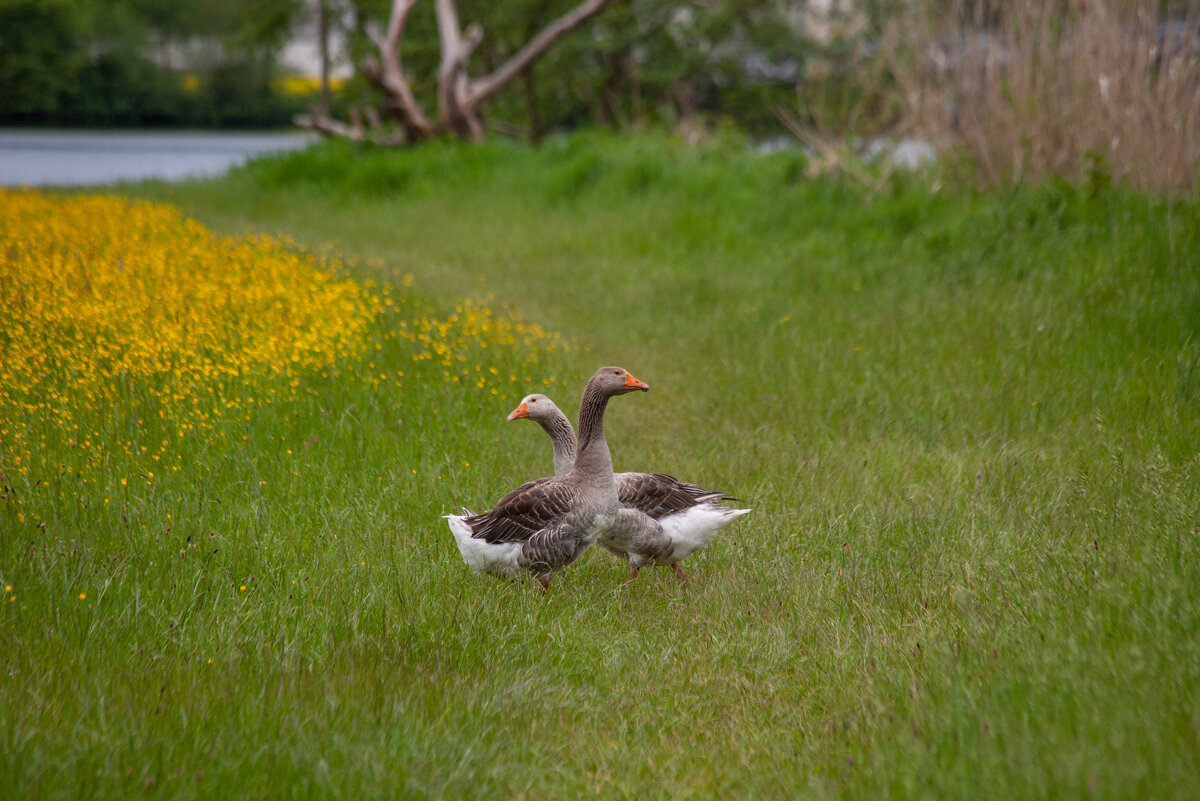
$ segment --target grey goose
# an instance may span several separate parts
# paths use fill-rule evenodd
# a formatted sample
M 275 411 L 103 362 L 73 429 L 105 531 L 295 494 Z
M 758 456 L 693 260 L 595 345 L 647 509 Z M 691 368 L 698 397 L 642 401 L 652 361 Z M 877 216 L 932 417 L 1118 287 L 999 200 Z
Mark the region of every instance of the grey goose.
M 670 565 L 681 582 L 687 579 L 679 564 L 680 560 L 709 544 L 719 530 L 750 510 L 725 508 L 720 502 L 735 500 L 724 492 L 709 490 L 662 473 L 621 472 L 614 476 L 621 508 L 614 526 L 598 540 L 603 548 L 628 561 L 631 580 L 645 564 Z M 538 423 L 549 436 L 553 445 L 555 474 L 564 475 L 570 472 L 576 459 L 576 439 L 568 418 L 548 397 L 540 393 L 526 396 L 509 416 L 509 420 L 530 419 Z
M 587 382 L 580 402 L 578 454 L 569 470 L 559 476 L 526 482 L 501 498 L 491 510 L 480 514 L 446 515 L 465 563 L 478 570 L 508 576 L 531 573 L 547 591 L 554 574 L 572 562 L 615 524 L 620 507 L 612 470 L 611 456 L 604 434 L 603 420 L 608 399 L 633 391 L 648 391 L 650 387 L 620 367 L 603 367 Z

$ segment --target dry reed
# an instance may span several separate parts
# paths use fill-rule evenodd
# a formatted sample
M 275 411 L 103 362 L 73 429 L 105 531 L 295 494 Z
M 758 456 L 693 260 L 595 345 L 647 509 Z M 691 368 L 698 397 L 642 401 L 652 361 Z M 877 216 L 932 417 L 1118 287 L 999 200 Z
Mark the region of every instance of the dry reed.
M 1154 191 L 1192 191 L 1200 162 L 1200 17 L 1193 13 L 1163 14 L 1159 2 L 1105 0 L 1013 0 L 1003 3 L 954 0 L 948 5 L 923 4 L 924 12 L 895 17 L 883 39 L 898 90 L 915 127 L 942 144 L 961 143 L 977 164 L 982 182 L 994 184 L 1061 177 L 1113 180 Z

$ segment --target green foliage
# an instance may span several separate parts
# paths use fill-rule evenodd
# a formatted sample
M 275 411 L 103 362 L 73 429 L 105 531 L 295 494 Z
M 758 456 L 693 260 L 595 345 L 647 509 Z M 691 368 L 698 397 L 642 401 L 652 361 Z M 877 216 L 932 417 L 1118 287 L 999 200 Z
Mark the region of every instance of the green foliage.
M 76 39 L 75 16 L 67 3 L 50 3 L 37 0 L 5 0 L 0 6 L 0 107 L 6 114 L 16 116 L 48 111 L 56 112 L 68 101 L 71 76 L 79 67 L 78 43 Z
M 103 486 L 79 486 L 66 474 L 31 492 L 49 509 L 43 528 L 5 518 L 0 565 L 17 598 L 0 611 L 1 782 L 22 797 L 209 796 L 432 797 L 1194 798 L 1200 788 L 1200 521 L 1200 278 L 1189 255 L 1200 251 L 1196 203 L 1062 183 L 979 194 L 895 180 L 868 203 L 860 187 L 837 179 L 806 180 L 797 155 L 750 153 L 731 140 L 695 148 L 658 134 L 627 141 L 594 135 L 549 140 L 543 148 L 433 146 L 403 153 L 330 146 L 258 162 L 220 182 L 140 187 L 230 231 L 275 231 L 359 257 L 361 275 L 395 281 L 408 272 L 436 310 L 448 311 L 460 297 L 492 294 L 580 347 L 546 355 L 522 390 L 554 376 L 549 393 L 570 408 L 582 377 L 600 363 L 622 363 L 654 389 L 612 402 L 607 433 L 618 468 L 660 470 L 734 492 L 755 510 L 692 560 L 686 589 L 660 570 L 632 582 L 606 553 L 588 553 L 549 593 L 467 572 L 439 515 L 488 503 L 520 481 L 549 471 L 549 445 L 535 427 L 502 421 L 513 402 L 446 382 L 394 341 L 340 375 L 412 369 L 421 380 L 380 387 L 314 376 L 311 405 L 262 408 L 242 429 L 246 445 L 183 455 L 195 467 L 103 507 Z
M 303 110 L 308 99 L 282 95 L 271 87 L 277 73 L 275 52 L 282 45 L 298 11 L 296 0 L 275 0 L 265 3 L 192 2 L 183 4 L 158 0 L 121 0 L 117 2 L 68 2 L 64 0 L 5 0 L 0 5 L 0 124 L 113 125 L 261 126 L 290 124 L 291 115 Z M 189 55 L 187 65 L 166 68 L 154 59 L 170 46 L 185 52 L 198 48 L 220 54 L 205 59 Z

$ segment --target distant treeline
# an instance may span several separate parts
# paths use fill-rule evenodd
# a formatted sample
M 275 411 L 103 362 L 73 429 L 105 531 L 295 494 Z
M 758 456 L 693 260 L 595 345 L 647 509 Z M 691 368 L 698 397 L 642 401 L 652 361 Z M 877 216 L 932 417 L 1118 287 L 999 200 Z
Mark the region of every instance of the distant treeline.
M 354 76 L 334 87 L 334 111 L 368 107 L 380 101 L 356 69 L 363 58 L 378 53 L 372 42 L 386 26 L 391 0 L 258 0 L 248 3 L 219 0 L 0 0 L 0 124 L 237 126 L 289 124 L 292 115 L 319 101 L 319 82 L 287 75 L 279 63 L 284 44 L 298 36 L 316 45 L 321 30 L 330 44 L 331 62 L 355 68 Z M 796 83 L 811 58 L 823 66 L 851 53 L 876 18 L 875 3 L 855 3 L 860 11 L 842 27 L 850 36 L 815 39 L 805 24 L 805 3 L 766 4 L 752 0 L 723 0 L 702 4 L 625 0 L 559 44 L 492 104 L 487 116 L 489 127 L 534 140 L 554 129 L 594 125 L 618 128 L 698 117 L 735 120 L 740 127 L 777 130 L 771 110 L 772 103 L 793 103 Z M 579 0 L 461 0 L 457 5 L 463 26 L 477 23 L 484 32 L 470 69 L 482 73 L 507 59 L 547 22 L 577 5 Z M 403 40 L 404 67 L 419 95 L 431 99 L 441 53 L 432 0 L 416 4 Z
M 302 84 L 285 81 L 277 57 L 303 6 L 294 0 L 257 0 L 252 4 L 217 0 L 0 0 L 0 125 L 183 126 L 282 126 L 309 102 Z

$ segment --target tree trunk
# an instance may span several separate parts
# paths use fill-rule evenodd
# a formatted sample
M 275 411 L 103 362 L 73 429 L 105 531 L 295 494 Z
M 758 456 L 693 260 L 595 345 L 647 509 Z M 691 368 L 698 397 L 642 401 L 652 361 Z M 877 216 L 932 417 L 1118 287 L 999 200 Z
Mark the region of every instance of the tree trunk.
M 328 116 L 331 111 L 331 106 L 329 54 L 329 12 L 327 0 L 318 0 L 317 8 L 318 14 L 318 35 L 320 70 L 320 110 L 323 115 Z
M 536 85 L 533 70 L 526 70 L 523 76 L 523 87 L 528 119 L 528 140 L 533 143 L 539 142 L 543 136 L 541 121 L 537 102 Z
M 619 129 L 621 123 L 620 100 L 620 87 L 622 75 L 622 64 L 620 52 L 612 52 L 603 57 L 603 64 L 605 75 L 600 92 L 600 101 L 605 123 L 615 129 Z

